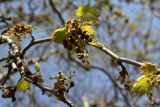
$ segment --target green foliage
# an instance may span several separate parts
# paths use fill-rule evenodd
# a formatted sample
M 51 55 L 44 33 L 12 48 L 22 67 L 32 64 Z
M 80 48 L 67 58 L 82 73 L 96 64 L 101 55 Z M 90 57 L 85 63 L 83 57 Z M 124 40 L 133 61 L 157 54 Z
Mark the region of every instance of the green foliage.
M 79 6 L 79 7 L 76 11 L 77 18 L 78 16 L 84 23 L 91 24 L 99 22 L 98 21 L 98 17 L 100 16 L 100 12 L 97 8 L 96 6 L 91 6 L 88 4 L 84 6 Z
M 92 37 L 95 35 L 95 32 L 92 28 L 92 26 L 81 26 L 82 32 L 84 32 L 85 31 L 87 36 L 88 34 L 91 38 Z
M 150 63 L 146 62 L 148 63 L 144 63 L 144 65 L 140 68 L 142 72 L 142 74 L 146 75 L 151 74 L 153 74 L 157 72 L 158 70 L 156 66 L 154 64 Z
M 152 91 L 153 84 L 157 82 L 155 78 L 157 77 L 156 73 L 158 70 L 158 69 L 154 64 L 147 62 L 145 62 L 140 68 L 142 72 L 143 75 L 137 79 L 136 83 L 134 84 L 131 90 L 131 93 L 133 93 L 137 92 L 139 96 L 141 96 L 145 94 L 150 94 Z
M 150 77 L 149 75 L 142 75 L 142 76 L 138 78 L 136 82 L 133 86 L 131 90 L 131 94 L 136 93 L 134 92 L 138 93 L 139 96 L 141 96 L 145 94 L 150 94 L 152 90 L 151 82 Z
M 98 47 L 103 47 L 103 44 L 98 41 L 94 40 L 93 39 L 95 35 L 95 31 L 92 28 L 92 26 L 86 25 L 84 25 L 82 21 L 78 19 L 70 19 L 65 23 L 65 27 L 61 28 L 58 29 L 53 32 L 52 36 L 52 40 L 56 42 L 56 43 L 60 43 L 63 44 L 64 48 L 66 48 L 69 52 L 71 54 L 76 53 L 79 59 L 84 63 L 89 63 L 88 54 L 88 50 L 87 52 L 86 45 L 88 44 Z M 80 13 L 79 16 L 81 16 Z
M 25 92 L 27 89 L 30 89 L 30 84 L 22 78 L 21 79 L 18 83 L 17 86 L 17 90 Z
M 100 47 L 101 45 L 100 43 L 96 42 L 94 42 L 92 43 L 94 35 L 95 35 L 95 31 L 92 28 L 92 26 L 86 25 L 84 25 L 84 24 L 81 20 L 77 19 L 70 19 L 65 23 L 65 27 L 57 29 L 58 30 L 55 30 L 51 36 L 52 36 L 52 41 L 57 42 L 55 43 L 63 44 L 64 48 L 66 48 L 69 52 L 73 54 L 74 53 L 76 53 L 79 59 L 82 60 L 83 63 L 89 63 L 88 56 L 88 52 L 86 48 L 86 45 L 90 43 L 96 46 Z M 36 67 L 35 69 L 37 69 Z
M 52 37 L 52 41 L 56 42 L 57 43 L 62 43 L 64 39 L 68 36 L 68 33 L 66 32 L 65 27 L 57 29 L 53 32 Z
M 89 63 L 88 56 L 88 52 L 86 48 L 86 45 L 90 43 L 88 42 L 92 42 L 95 32 L 92 28 L 91 26 L 85 25 L 84 25 L 82 21 L 78 19 L 70 19 L 66 21 L 65 26 L 64 28 L 57 29 L 52 35 L 52 40 L 58 43 L 59 43 L 63 44 L 64 48 L 66 48 L 70 54 L 76 53 L 79 59 L 84 63 Z

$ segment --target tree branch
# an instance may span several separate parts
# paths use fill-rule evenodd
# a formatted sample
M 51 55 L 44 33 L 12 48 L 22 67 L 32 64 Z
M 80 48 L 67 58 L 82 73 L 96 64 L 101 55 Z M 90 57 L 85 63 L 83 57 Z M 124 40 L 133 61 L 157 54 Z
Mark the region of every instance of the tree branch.
M 50 88 L 35 82 L 34 82 L 31 80 L 25 77 L 23 78 L 30 83 L 34 84 L 36 86 L 41 89 L 42 93 L 46 92 L 44 91 L 51 93 L 51 94 L 56 96 L 57 97 L 55 94 L 52 93 L 56 93 L 53 88 Z M 73 102 L 70 102 L 66 97 L 62 100 L 64 100 L 64 104 L 65 103 L 70 107 L 74 107 L 72 103 Z
M 125 62 L 125 63 L 131 64 L 131 65 L 134 65 L 134 66 L 141 67 L 143 65 L 143 63 L 130 59 L 122 57 L 119 56 L 111 51 L 112 51 L 107 48 L 104 45 L 103 47 L 97 47 L 97 46 L 94 46 L 95 47 L 99 49 L 108 55 L 112 58 L 115 59 L 116 61 Z M 92 45 L 93 46 L 93 45 Z
M 29 49 L 33 46 L 37 44 L 43 43 L 46 42 L 51 42 L 51 37 L 49 37 L 47 38 L 39 39 L 35 41 L 32 42 L 23 49 L 21 51 L 21 55 L 24 56 L 24 55 L 28 49 Z
M 7 57 L 0 59 L 0 62 L 2 62 L 8 59 Z
M 132 107 L 131 106 L 126 95 L 122 92 L 122 88 L 120 87 L 119 86 L 115 80 L 111 75 L 111 74 L 106 71 L 105 69 L 94 65 L 86 66 L 76 60 L 69 55 L 69 57 L 68 58 L 72 61 L 74 62 L 82 68 L 86 70 L 95 69 L 93 70 L 98 70 L 102 72 L 110 79 L 113 84 L 119 91 L 123 98 L 125 102 L 128 107 Z
M 110 50 L 104 46 L 103 47 L 93 46 L 95 47 L 99 49 L 108 55 L 112 58 L 116 60 L 117 61 L 118 61 L 130 64 L 135 66 L 140 67 L 144 64 L 143 63 L 130 59 L 123 57 L 121 57 L 114 53 Z M 34 45 L 41 43 L 47 42 L 51 42 L 51 40 L 52 42 L 51 37 L 47 37 L 49 38 L 45 38 L 37 40 L 33 42 L 32 42 L 21 51 L 22 55 L 24 55 L 28 49 L 32 47 Z M 92 46 L 94 45 L 90 45 Z

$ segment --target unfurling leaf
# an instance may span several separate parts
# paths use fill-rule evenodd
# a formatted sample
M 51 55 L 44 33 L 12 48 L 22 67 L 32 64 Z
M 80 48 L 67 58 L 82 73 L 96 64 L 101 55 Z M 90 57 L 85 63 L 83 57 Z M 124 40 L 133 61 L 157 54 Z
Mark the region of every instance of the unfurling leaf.
M 56 30 L 55 30 L 51 36 L 52 36 L 52 41 L 56 42 L 57 43 L 62 43 L 65 38 L 66 38 L 68 34 L 65 29 L 65 27 L 61 28 L 60 28 Z
M 91 42 L 89 42 L 89 44 L 100 48 L 104 46 L 103 45 L 101 42 L 94 40 Z
M 86 34 L 87 35 L 92 36 L 96 33 L 95 32 L 92 28 L 92 26 L 82 26 L 81 28 L 83 33 L 85 30 Z
M 91 6 L 88 4 L 84 6 L 79 6 L 79 7 L 76 11 L 77 18 L 78 16 L 81 20 L 82 19 L 83 22 L 88 24 L 92 24 L 96 22 L 98 22 L 98 17 L 100 16 L 100 12 L 96 6 Z
M 21 91 L 25 91 L 24 92 L 28 89 L 30 89 L 30 84 L 22 78 L 18 83 L 17 86 L 17 90 Z
M 139 96 L 141 96 L 145 94 L 150 94 L 152 90 L 151 83 L 150 79 L 148 75 L 142 75 L 142 76 L 138 78 L 136 82 L 133 86 L 131 90 L 131 94 L 136 93 L 138 93 Z
M 150 63 L 144 63 L 143 66 L 140 67 L 141 70 L 144 75 L 156 73 L 158 70 L 156 66 L 154 64 Z
M 40 72 L 40 66 L 38 62 L 35 62 L 35 70 L 38 72 Z

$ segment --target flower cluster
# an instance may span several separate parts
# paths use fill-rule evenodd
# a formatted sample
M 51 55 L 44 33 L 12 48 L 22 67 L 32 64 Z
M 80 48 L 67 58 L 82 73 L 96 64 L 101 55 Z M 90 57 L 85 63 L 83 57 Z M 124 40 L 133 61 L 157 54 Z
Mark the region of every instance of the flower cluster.
M 70 35 L 64 39 L 63 44 L 64 47 L 71 51 L 75 51 L 76 52 L 79 59 L 81 59 L 83 63 L 89 63 L 88 56 L 88 52 L 86 48 L 86 44 L 89 44 L 87 43 L 92 42 L 92 37 L 89 31 L 88 30 L 88 29 L 85 29 L 88 27 L 89 29 L 89 30 L 91 29 L 90 26 L 85 26 L 84 27 L 81 21 L 82 20 L 77 19 L 71 19 L 67 21 L 65 25 L 66 30 L 69 34 L 70 32 Z
M 75 82 L 71 81 L 71 79 L 74 75 L 75 72 L 73 71 L 74 72 L 70 72 L 69 76 L 66 76 L 64 73 L 60 72 L 59 72 L 58 76 L 55 77 L 51 76 L 50 79 L 56 79 L 56 82 L 54 84 L 54 91 L 56 91 L 56 94 L 61 94 L 59 93 L 67 92 L 68 94 L 70 87 L 71 89 L 74 85 L 74 83 Z
M 5 98 L 12 98 L 12 102 L 16 101 L 15 93 L 16 91 L 16 87 L 12 86 L 8 86 L 6 87 L 2 87 L 2 97 Z
M 21 24 L 17 24 L 13 26 L 8 28 L 3 34 L 7 36 L 16 36 L 19 41 L 23 35 L 29 33 L 27 34 L 31 34 L 33 30 L 33 29 L 32 25 L 24 25 L 24 23 L 19 23 Z

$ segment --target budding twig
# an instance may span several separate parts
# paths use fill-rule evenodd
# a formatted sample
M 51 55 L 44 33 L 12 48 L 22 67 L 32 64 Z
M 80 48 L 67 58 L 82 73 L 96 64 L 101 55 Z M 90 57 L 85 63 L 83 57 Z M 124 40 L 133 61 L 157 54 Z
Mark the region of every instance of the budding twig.
M 99 47 L 93 46 L 99 49 L 108 55 L 112 58 L 116 60 L 117 61 L 118 61 L 130 64 L 135 66 L 140 67 L 143 65 L 142 63 L 134 60 L 123 57 L 121 57 L 114 53 L 110 50 L 104 46 L 103 47 Z M 22 49 L 21 53 L 24 55 L 26 51 L 32 47 L 33 46 L 37 44 L 47 42 L 51 42 L 51 37 L 49 37 L 45 38 L 36 40 L 27 46 L 23 49 Z

